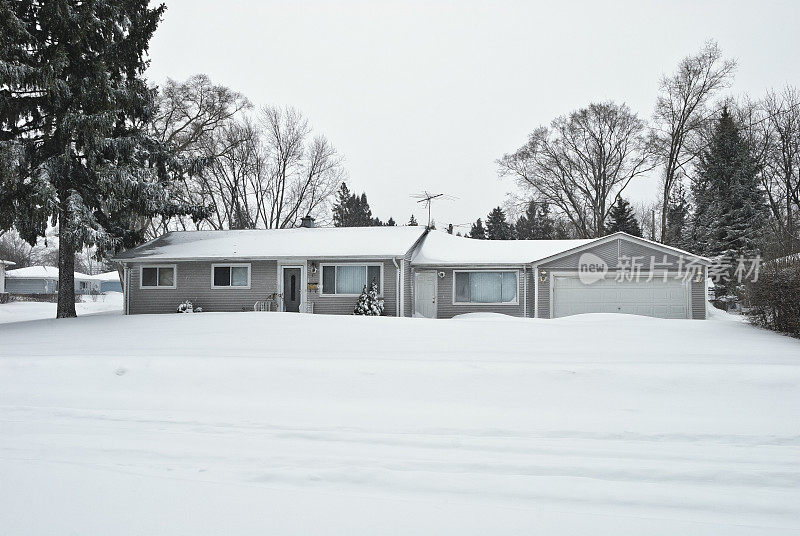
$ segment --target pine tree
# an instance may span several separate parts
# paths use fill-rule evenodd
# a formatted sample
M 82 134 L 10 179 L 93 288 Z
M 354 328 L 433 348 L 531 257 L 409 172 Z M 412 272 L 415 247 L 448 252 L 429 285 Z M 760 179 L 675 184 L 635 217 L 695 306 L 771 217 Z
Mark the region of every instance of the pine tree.
M 337 196 L 333 208 L 333 214 L 334 226 L 339 227 L 357 227 L 380 226 L 384 225 L 382 221 L 377 217 L 373 217 L 365 192 L 359 196 L 350 192 L 344 181 L 337 192 Z
M 416 219 L 414 215 L 412 214 L 407 225 L 410 226 L 418 226 L 417 220 Z
M 396 226 L 396 222 L 394 221 L 392 217 L 390 217 L 387 221 L 385 225 L 388 226 Z
M 348 187 L 345 182 L 342 182 L 340 187 L 336 194 L 336 200 L 332 208 L 334 227 L 342 227 L 349 226 L 348 223 L 350 221 L 351 195 Z
M 512 225 L 507 220 L 505 212 L 500 207 L 496 207 L 488 214 L 486 222 L 486 238 L 490 240 L 510 240 L 514 239 L 514 230 Z
M 450 223 L 447 228 L 446 231 L 448 234 L 453 235 L 454 231 L 454 227 L 452 223 Z
M 486 232 L 481 219 L 479 217 L 476 222 L 472 226 L 470 230 L 469 237 L 475 239 L 486 239 Z
M 519 217 L 515 225 L 516 237 L 522 240 L 548 240 L 556 238 L 555 222 L 550 214 L 549 204 L 544 202 L 538 203 L 535 201 L 531 201 L 526 209 L 525 214 Z
M 667 228 L 663 234 L 665 244 L 677 247 L 686 247 L 687 233 L 689 223 L 690 207 L 683 182 L 678 182 L 670 195 L 666 218 Z
M 356 226 L 362 227 L 380 225 L 380 219 L 373 219 L 371 209 L 368 202 L 366 194 L 362 193 L 357 203 L 358 211 L 357 213 L 358 217 Z
M 766 216 L 765 196 L 758 179 L 758 164 L 747 141 L 740 133 L 739 128 L 725 107 L 716 125 L 707 149 L 701 154 L 696 177 L 691 186 L 695 210 L 691 220 L 691 231 L 690 244 L 695 252 L 710 257 L 723 257 L 729 262 L 734 262 L 740 257 L 751 258 L 758 254 L 763 244 Z M 735 294 L 736 283 L 732 266 L 720 284 L 715 286 L 719 293 Z
M 606 227 L 606 232 L 610 234 L 616 232 L 624 232 L 633 236 L 642 237 L 642 232 L 639 223 L 629 202 L 619 196 L 616 203 L 611 208 L 609 212 L 609 217 L 610 221 Z
M 144 126 L 152 121 L 154 93 L 141 76 L 147 66 L 146 51 L 165 9 L 164 4 L 149 9 L 149 0 L 99 0 L 85 3 L 72 0 L 20 0 L 0 2 L 0 143 L 0 230 L 14 226 L 29 244 L 44 234 L 50 222 L 59 226 L 59 284 L 57 318 L 75 316 L 74 275 L 75 252 L 88 244 L 95 246 L 100 257 L 140 243 L 145 232 L 141 223 L 149 218 L 190 215 L 196 220 L 207 216 L 207 209 L 175 203 L 171 197 L 176 181 L 188 163 L 182 162 L 166 147 L 147 135 Z
M 368 290 L 366 284 L 364 287 L 355 307 L 353 314 L 355 315 L 378 316 L 382 315 L 384 310 L 384 301 L 378 297 L 378 287 L 377 282 L 373 280 L 370 284 Z

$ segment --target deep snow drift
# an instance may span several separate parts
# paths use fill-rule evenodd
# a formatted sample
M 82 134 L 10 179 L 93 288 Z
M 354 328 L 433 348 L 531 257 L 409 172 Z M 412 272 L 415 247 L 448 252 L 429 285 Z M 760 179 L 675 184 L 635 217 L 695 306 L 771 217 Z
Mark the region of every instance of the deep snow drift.
M 451 534 L 786 534 L 800 532 L 800 342 L 729 320 L 691 321 L 595 314 L 549 321 L 475 316 L 448 320 L 316 316 L 273 313 L 205 313 L 192 315 L 103 316 L 0 324 L 0 532 L 15 534 Z
M 5 323 L 44 319 L 53 319 L 56 315 L 56 303 L 23 301 L 16 301 L 5 304 L 0 304 L 0 324 Z M 123 296 L 121 292 L 108 292 L 104 294 L 80 296 L 82 301 L 76 303 L 76 313 L 80 316 L 98 314 L 108 314 L 113 313 L 122 314 Z

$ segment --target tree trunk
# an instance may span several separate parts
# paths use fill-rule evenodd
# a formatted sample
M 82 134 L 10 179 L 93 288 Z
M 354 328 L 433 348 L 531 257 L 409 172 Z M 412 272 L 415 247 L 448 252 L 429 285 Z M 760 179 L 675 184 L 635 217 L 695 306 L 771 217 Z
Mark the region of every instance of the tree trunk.
M 57 307 L 57 318 L 67 318 L 76 317 L 75 301 L 74 278 L 75 251 L 73 234 L 70 228 L 68 210 L 65 205 L 67 204 L 67 197 L 62 196 L 62 206 L 59 219 L 59 250 L 58 255 L 59 281 Z

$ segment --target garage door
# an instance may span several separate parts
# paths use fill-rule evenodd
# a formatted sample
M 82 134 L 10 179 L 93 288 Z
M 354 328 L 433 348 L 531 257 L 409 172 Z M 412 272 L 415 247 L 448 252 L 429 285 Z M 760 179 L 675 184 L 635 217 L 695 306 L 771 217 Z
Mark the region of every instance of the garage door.
M 688 297 L 688 284 L 681 280 L 670 279 L 664 280 L 618 282 L 613 279 L 602 279 L 590 284 L 584 284 L 576 277 L 555 276 L 553 288 L 553 317 L 559 317 L 584 313 L 608 312 L 633 314 L 665 318 L 689 318 Z

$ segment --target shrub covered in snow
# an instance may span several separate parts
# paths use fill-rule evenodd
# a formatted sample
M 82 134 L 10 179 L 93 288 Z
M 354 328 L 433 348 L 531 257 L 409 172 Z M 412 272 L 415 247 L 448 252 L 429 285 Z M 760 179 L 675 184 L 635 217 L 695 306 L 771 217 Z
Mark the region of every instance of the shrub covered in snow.
M 758 280 L 753 283 L 749 283 L 747 287 L 747 300 L 749 304 L 748 315 L 753 323 L 776 331 L 800 337 L 800 259 L 790 257 L 768 262 L 762 264 Z
M 368 291 L 366 285 L 360 295 L 353 314 L 357 315 L 376 316 L 382 315 L 384 311 L 384 300 L 378 297 L 378 284 L 373 280 Z
M 202 307 L 195 307 L 190 300 L 186 300 L 186 301 L 180 304 L 177 309 L 177 313 L 198 313 L 202 312 Z

